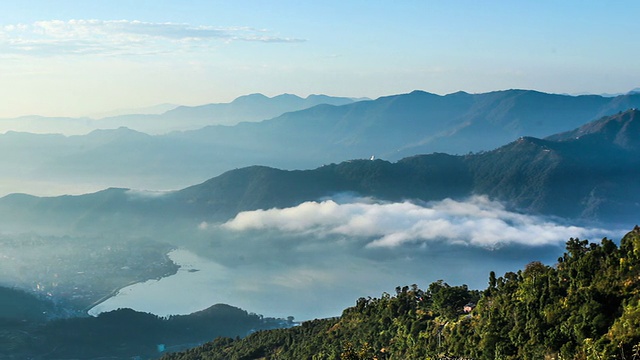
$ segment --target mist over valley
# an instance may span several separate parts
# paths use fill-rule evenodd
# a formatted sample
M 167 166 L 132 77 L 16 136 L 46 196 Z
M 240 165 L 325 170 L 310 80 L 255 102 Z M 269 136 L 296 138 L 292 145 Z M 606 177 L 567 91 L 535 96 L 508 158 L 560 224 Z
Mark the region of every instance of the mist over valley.
M 430 1 L 376 2 L 275 2 L 235 1 L 129 2 L 120 0 L 81 2 L 28 0 L 0 3 L 0 359 L 127 359 L 246 359 L 401 360 L 408 359 L 507 360 L 640 358 L 640 180 L 640 49 L 629 42 L 640 5 L 630 0 L 604 4 L 528 2 L 451 3 Z
M 580 128 L 543 139 L 523 137 L 490 151 L 457 155 L 438 153 L 411 156 L 394 162 L 377 159 L 355 159 L 307 170 L 284 170 L 258 165 L 232 170 L 204 182 L 176 191 L 135 190 L 111 188 L 83 195 L 44 197 L 21 194 L 8 195 L 0 199 L 0 223 L 4 232 L 4 284 L 38 292 L 68 306 L 72 312 L 83 313 L 129 284 L 147 281 L 158 284 L 123 290 L 130 295 L 118 295 L 100 305 L 104 310 L 126 307 L 154 313 L 154 303 L 198 302 L 202 308 L 221 301 L 272 316 L 308 319 L 333 316 L 359 295 L 384 292 L 388 283 L 424 283 L 445 277 L 478 288 L 485 284 L 487 272 L 515 270 L 534 259 L 553 263 L 567 238 L 617 238 L 632 225 L 640 202 L 635 195 L 638 161 L 638 110 L 630 110 L 589 122 Z M 183 271 L 186 265 L 169 259 L 168 253 L 197 256 L 191 273 Z M 187 315 L 193 308 L 177 306 L 175 312 Z M 181 292 L 169 279 L 180 275 Z M 131 140 L 148 139 L 142 133 Z M 157 315 L 170 315 L 170 309 Z
M 40 196 L 16 193 L 0 198 L 2 286 L 28 292 L 42 301 L 36 308 L 45 308 L 42 331 L 49 332 L 63 319 L 96 319 L 94 331 L 102 331 L 104 322 L 120 313 L 124 322 L 161 321 L 138 318 L 140 313 L 163 317 L 190 316 L 218 304 L 230 304 L 274 319 L 252 318 L 255 326 L 276 327 L 293 325 L 292 319 L 332 318 L 362 295 L 372 296 L 389 291 L 389 284 L 408 283 L 423 285 L 441 279 L 482 289 L 490 272 L 506 273 L 522 267 L 534 260 L 553 265 L 568 238 L 594 239 L 619 237 L 632 227 L 640 207 L 638 187 L 640 112 L 601 104 L 587 116 L 596 116 L 604 107 L 615 112 L 571 129 L 573 122 L 548 125 L 563 131 L 549 135 L 539 121 L 531 128 L 528 117 L 518 121 L 520 130 L 493 125 L 479 132 L 463 132 L 473 124 L 435 136 L 432 125 L 422 128 L 424 119 L 440 117 L 442 109 L 432 112 L 433 101 L 447 99 L 418 91 L 405 95 L 338 106 L 322 105 L 264 121 L 153 136 L 127 129 L 98 130 L 82 136 L 44 135 L 11 132 L 1 136 L 7 153 L 21 154 L 4 166 L 29 188 L 32 174 L 39 172 L 37 185 L 49 181 L 73 184 L 77 189 L 95 187 L 94 180 L 117 183 L 119 176 L 142 186 L 137 188 L 109 187 L 99 191 L 73 195 Z M 188 179 L 204 172 L 208 164 L 214 168 L 237 167 L 205 181 L 175 190 L 164 190 L 172 180 L 158 180 L 156 173 Z M 357 153 L 372 153 L 376 148 L 391 157 L 434 146 L 441 135 L 451 140 L 452 154 L 440 152 L 419 153 L 393 161 L 377 158 L 347 158 Z M 517 91 L 498 94 L 551 97 L 561 102 L 586 101 L 573 97 Z M 174 344 L 180 350 L 188 342 L 200 343 L 209 330 L 204 330 Z M 261 165 L 241 166 L 262 157 L 271 163 L 288 165 L 283 169 Z M 477 148 L 503 139 L 513 133 L 513 140 L 488 151 Z M 562 111 L 562 119 L 583 116 L 583 103 L 574 113 Z M 547 137 L 515 136 L 527 130 Z M 615 102 L 635 101 L 633 95 L 624 95 Z M 539 119 L 548 119 L 548 110 L 539 110 Z M 606 103 L 606 98 L 592 96 L 587 99 Z M 387 123 L 401 112 L 400 122 Z M 328 162 L 343 155 L 347 161 Z M 156 180 L 166 185 L 153 190 Z M 394 111 L 380 110 L 380 102 Z M 248 139 L 264 138 L 257 144 Z

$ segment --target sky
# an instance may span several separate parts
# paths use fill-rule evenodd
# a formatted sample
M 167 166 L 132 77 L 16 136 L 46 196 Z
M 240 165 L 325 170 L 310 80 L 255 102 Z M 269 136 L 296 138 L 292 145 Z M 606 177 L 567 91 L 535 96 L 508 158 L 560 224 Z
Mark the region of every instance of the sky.
M 531 89 L 557 93 L 622 93 L 640 86 L 640 49 L 634 41 L 640 2 L 632 0 L 608 1 L 409 1 L 310 1 L 100 0 L 86 1 L 26 0 L 0 2 L 0 119 L 26 115 L 61 116 L 84 116 L 112 110 L 146 107 L 164 103 L 191 105 L 230 101 L 244 94 L 259 93 L 271 96 L 289 92 L 301 96 L 320 93 L 337 96 L 374 98 L 418 89 L 443 95 L 461 90 L 474 93 L 513 88 Z

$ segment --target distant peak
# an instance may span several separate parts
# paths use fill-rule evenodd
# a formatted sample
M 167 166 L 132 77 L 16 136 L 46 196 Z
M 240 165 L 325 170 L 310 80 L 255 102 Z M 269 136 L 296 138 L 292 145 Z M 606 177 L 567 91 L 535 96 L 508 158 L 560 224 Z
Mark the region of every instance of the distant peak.
M 241 96 L 232 101 L 234 103 L 257 102 L 261 102 L 271 100 L 302 100 L 302 98 L 294 94 L 285 93 L 271 97 L 265 95 L 260 93 L 252 94 Z
M 410 92 L 409 95 L 433 95 L 438 96 L 437 94 L 431 93 L 421 90 L 414 90 Z
M 297 99 L 301 99 L 302 98 L 294 94 L 284 93 L 273 97 L 272 99 L 279 99 L 286 98 L 290 99 L 293 98 Z
M 315 99 L 326 99 L 330 97 L 330 96 L 322 94 L 311 94 L 304 98 L 308 100 Z
M 141 135 L 148 136 L 147 134 L 134 130 L 124 126 L 122 126 L 115 129 L 97 129 L 90 132 L 87 136 L 95 136 L 116 135 L 120 136 L 129 135 L 137 135 L 135 136 Z
M 446 96 L 469 96 L 470 94 L 464 91 L 459 91 L 445 95 Z
M 233 100 L 232 102 L 240 102 L 250 100 L 256 100 L 261 99 L 259 100 L 268 99 L 268 97 L 260 93 L 254 93 L 252 94 L 251 94 L 240 96 Z

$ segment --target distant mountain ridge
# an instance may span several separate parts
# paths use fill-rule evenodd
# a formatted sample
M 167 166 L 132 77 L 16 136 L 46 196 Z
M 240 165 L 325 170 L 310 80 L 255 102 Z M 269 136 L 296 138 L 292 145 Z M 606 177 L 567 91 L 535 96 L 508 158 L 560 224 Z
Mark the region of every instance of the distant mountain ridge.
M 596 95 L 607 97 L 614 97 L 622 95 L 629 94 L 640 93 L 640 87 L 637 87 L 633 89 L 625 93 L 626 92 L 612 93 L 600 93 Z M 593 95 L 593 93 L 588 93 L 584 92 L 584 93 L 571 94 L 574 95 Z
M 322 104 L 342 105 L 357 101 L 350 98 L 321 95 L 313 95 L 303 98 L 290 94 L 283 94 L 271 97 L 260 94 L 252 94 L 239 97 L 229 103 L 213 103 L 196 106 L 189 106 L 169 104 L 163 104 L 146 108 L 114 111 L 112 115 L 107 113 L 77 118 L 60 117 L 24 116 L 12 119 L 0 119 L 0 132 L 10 130 L 16 131 L 73 135 L 85 134 L 97 129 L 115 129 L 121 127 L 127 127 L 137 131 L 153 134 L 162 134 L 175 131 L 191 130 L 211 125 L 234 125 L 240 122 L 253 122 L 269 119 L 290 111 L 296 111 Z
M 351 192 L 393 201 L 406 199 L 437 200 L 447 197 L 458 198 L 474 194 L 485 194 L 507 203 L 513 208 L 536 213 L 578 218 L 608 220 L 623 219 L 632 221 L 640 208 L 640 184 L 636 183 L 640 174 L 640 112 L 634 109 L 590 123 L 574 131 L 584 132 L 591 128 L 590 136 L 575 137 L 563 135 L 556 140 L 525 137 L 491 151 L 472 155 L 456 156 L 438 153 L 408 157 L 394 163 L 378 160 L 358 160 L 329 165 L 308 171 L 285 171 L 261 167 L 251 167 L 229 172 L 201 184 L 174 193 L 192 204 L 204 203 L 209 211 L 215 212 L 218 205 L 222 208 L 237 206 L 233 212 L 263 208 L 292 206 L 303 201 L 312 200 L 340 192 Z M 615 124 L 620 131 L 613 131 L 606 124 Z M 233 194 L 226 203 L 224 194 Z
M 181 188 L 200 182 L 229 170 L 252 165 L 261 165 L 285 169 L 308 169 L 349 159 L 374 157 L 394 161 L 418 154 L 438 152 L 457 154 L 490 150 L 523 136 L 544 137 L 578 128 L 589 121 L 640 106 L 640 93 L 612 98 L 593 96 L 564 96 L 525 90 L 507 90 L 481 94 L 455 93 L 442 96 L 419 91 L 337 106 L 322 104 L 303 110 L 288 112 L 272 119 L 255 122 L 243 122 L 233 126 L 210 126 L 195 130 L 151 136 L 123 130 L 106 130 L 82 136 L 61 137 L 22 134 L 18 143 L 16 134 L 0 135 L 0 164 L 6 181 L 0 184 L 0 194 L 19 192 L 60 195 L 60 191 L 42 192 L 49 187 L 40 184 L 32 185 L 35 179 L 46 179 L 53 189 L 71 184 L 94 191 L 111 186 L 129 188 L 168 190 Z M 237 100 L 241 102 L 264 99 L 262 95 L 253 95 Z M 291 95 L 283 95 L 281 101 L 305 102 Z M 32 190 L 35 185 L 44 190 Z
M 32 230 L 45 225 L 43 211 L 47 212 L 48 226 L 64 224 L 73 228 L 99 230 L 104 222 L 105 229 L 112 226 L 110 218 L 114 216 L 138 231 L 146 226 L 161 229 L 163 221 L 226 221 L 241 211 L 295 206 L 303 202 L 347 192 L 392 201 L 412 200 L 425 201 L 465 197 L 474 194 L 484 194 L 503 202 L 511 208 L 532 213 L 581 219 L 624 223 L 637 221 L 636 214 L 640 212 L 640 162 L 639 129 L 640 113 L 637 109 L 598 120 L 574 131 L 584 133 L 590 128 L 589 135 L 576 137 L 567 133 L 544 139 L 525 137 L 491 151 L 457 156 L 438 153 L 412 156 L 393 163 L 381 160 L 356 160 L 323 166 L 312 170 L 289 171 L 260 166 L 253 166 L 230 171 L 197 185 L 156 197 L 133 197 L 127 189 L 110 189 L 89 195 L 42 198 L 24 195 L 11 195 L 0 199 L 0 222 L 7 230 L 18 224 L 30 224 Z M 620 131 L 612 131 L 607 124 L 615 124 Z
M 586 124 L 574 130 L 550 136 L 545 139 L 555 141 L 566 141 L 588 137 L 592 142 L 610 142 L 622 148 L 629 150 L 638 150 L 640 145 L 640 141 L 637 136 L 640 132 L 640 120 L 637 119 L 638 113 L 637 109 L 621 113 L 616 116 L 604 117 L 598 120 Z
M 180 106 L 164 113 L 163 118 L 172 119 L 176 121 L 194 120 L 201 119 L 202 126 L 211 125 L 234 125 L 241 122 L 255 122 L 272 118 L 288 112 L 302 110 L 323 104 L 336 105 L 343 105 L 353 103 L 353 99 L 341 97 L 333 97 L 325 95 L 310 95 L 305 98 L 290 94 L 282 94 L 270 98 L 262 94 L 251 94 L 239 97 L 229 103 L 203 105 L 199 106 Z
M 139 115 L 150 115 L 155 114 L 157 115 L 162 114 L 179 106 L 181 106 L 177 104 L 164 103 L 146 107 L 139 108 L 135 108 L 119 109 L 97 113 L 90 114 L 84 115 L 87 117 L 93 119 L 99 119 L 124 115 L 138 114 Z

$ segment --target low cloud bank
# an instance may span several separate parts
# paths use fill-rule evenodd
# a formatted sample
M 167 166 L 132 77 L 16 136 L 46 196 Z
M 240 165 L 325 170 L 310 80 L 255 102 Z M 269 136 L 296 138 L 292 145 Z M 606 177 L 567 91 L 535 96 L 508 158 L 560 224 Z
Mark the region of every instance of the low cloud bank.
M 490 248 L 513 244 L 533 246 L 553 245 L 564 243 L 570 237 L 588 238 L 602 236 L 610 232 L 603 229 L 566 225 L 552 219 L 509 211 L 499 202 L 491 200 L 486 196 L 474 196 L 464 201 L 447 199 L 422 205 L 409 202 L 393 203 L 372 203 L 356 202 L 340 204 L 332 200 L 306 202 L 291 208 L 248 211 L 240 213 L 233 219 L 222 225 L 223 228 L 236 231 L 272 229 L 290 233 L 320 236 L 340 235 L 344 236 L 373 239 L 365 245 L 370 248 L 393 248 L 408 244 L 425 244 L 431 242 L 441 242 Z

